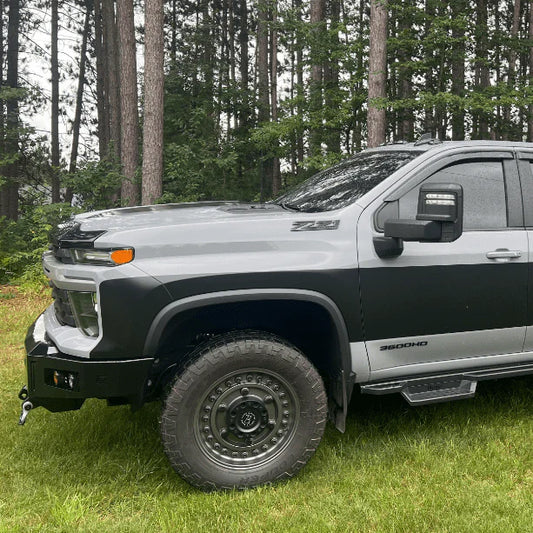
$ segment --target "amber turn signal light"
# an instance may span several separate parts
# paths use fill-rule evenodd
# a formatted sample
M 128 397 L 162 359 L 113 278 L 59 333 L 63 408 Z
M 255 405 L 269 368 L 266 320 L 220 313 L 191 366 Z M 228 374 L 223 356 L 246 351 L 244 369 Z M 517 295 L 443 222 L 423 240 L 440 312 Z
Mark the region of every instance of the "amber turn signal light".
M 126 249 L 121 249 L 111 252 L 110 257 L 114 263 L 119 265 L 128 263 L 132 261 L 134 257 L 134 250 L 130 248 Z

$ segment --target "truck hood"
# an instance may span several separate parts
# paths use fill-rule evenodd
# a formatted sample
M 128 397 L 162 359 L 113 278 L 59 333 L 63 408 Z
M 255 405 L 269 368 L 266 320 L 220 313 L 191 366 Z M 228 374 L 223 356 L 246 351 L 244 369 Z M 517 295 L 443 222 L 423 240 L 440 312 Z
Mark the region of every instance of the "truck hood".
M 78 215 L 74 221 L 82 232 L 105 232 L 94 241 L 95 248 L 108 248 L 130 246 L 135 249 L 135 260 L 131 263 L 154 277 L 161 278 L 171 272 L 179 272 L 185 275 L 204 275 L 225 271 L 270 271 L 278 269 L 300 269 L 336 267 L 346 268 L 356 263 L 355 244 L 355 227 L 361 208 L 354 204 L 340 211 L 313 213 L 291 211 L 274 204 L 246 204 L 234 202 L 205 202 L 207 203 L 172 204 L 109 210 Z
M 291 213 L 275 204 L 248 204 L 236 202 L 196 202 L 194 203 L 166 204 L 105 210 L 80 214 L 75 217 L 75 222 L 81 222 L 81 231 L 103 231 L 116 230 L 125 231 L 133 229 L 162 227 L 209 222 L 215 223 L 228 220 L 255 218 L 265 216 L 283 216 Z

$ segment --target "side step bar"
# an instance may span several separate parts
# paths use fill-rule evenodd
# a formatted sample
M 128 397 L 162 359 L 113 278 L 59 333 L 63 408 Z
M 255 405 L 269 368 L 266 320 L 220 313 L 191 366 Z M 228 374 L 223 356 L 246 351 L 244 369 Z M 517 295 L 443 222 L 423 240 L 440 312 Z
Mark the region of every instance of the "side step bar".
M 480 369 L 452 374 L 445 374 L 422 377 L 416 377 L 393 381 L 371 383 L 361 386 L 361 392 L 365 394 L 380 395 L 395 393 L 401 393 L 410 405 L 416 406 L 455 400 L 472 398 L 475 394 L 478 381 L 491 380 L 533 374 L 533 364 L 522 364 L 520 365 L 494 367 L 487 369 Z

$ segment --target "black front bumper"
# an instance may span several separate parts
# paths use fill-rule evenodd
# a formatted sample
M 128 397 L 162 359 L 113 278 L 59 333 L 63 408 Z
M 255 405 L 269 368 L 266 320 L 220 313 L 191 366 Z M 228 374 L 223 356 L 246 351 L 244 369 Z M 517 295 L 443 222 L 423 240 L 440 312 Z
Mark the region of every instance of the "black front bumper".
M 138 408 L 144 403 L 147 383 L 155 359 L 149 358 L 122 360 L 93 360 L 70 356 L 59 352 L 53 343 L 45 338 L 39 338 L 35 333 L 36 322 L 29 328 L 25 343 L 27 355 L 26 361 L 28 381 L 28 395 L 34 407 L 41 406 L 53 412 L 79 409 L 86 398 L 99 398 L 109 400 L 113 403 L 129 403 L 134 408 Z M 76 382 L 72 391 L 55 385 L 51 377 L 54 371 L 76 375 Z

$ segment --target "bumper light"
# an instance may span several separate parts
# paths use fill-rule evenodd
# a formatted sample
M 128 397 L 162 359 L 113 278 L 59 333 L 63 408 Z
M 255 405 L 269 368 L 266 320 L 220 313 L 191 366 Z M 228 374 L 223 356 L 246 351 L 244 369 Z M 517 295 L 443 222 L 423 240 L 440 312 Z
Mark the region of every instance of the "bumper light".
M 49 369 L 45 369 L 45 380 L 46 384 L 62 389 L 74 391 L 78 390 L 78 373 L 59 370 Z
M 125 248 L 108 250 L 102 249 L 81 249 L 71 249 L 71 254 L 73 259 L 76 263 L 115 266 L 131 262 L 134 258 L 134 248 Z

